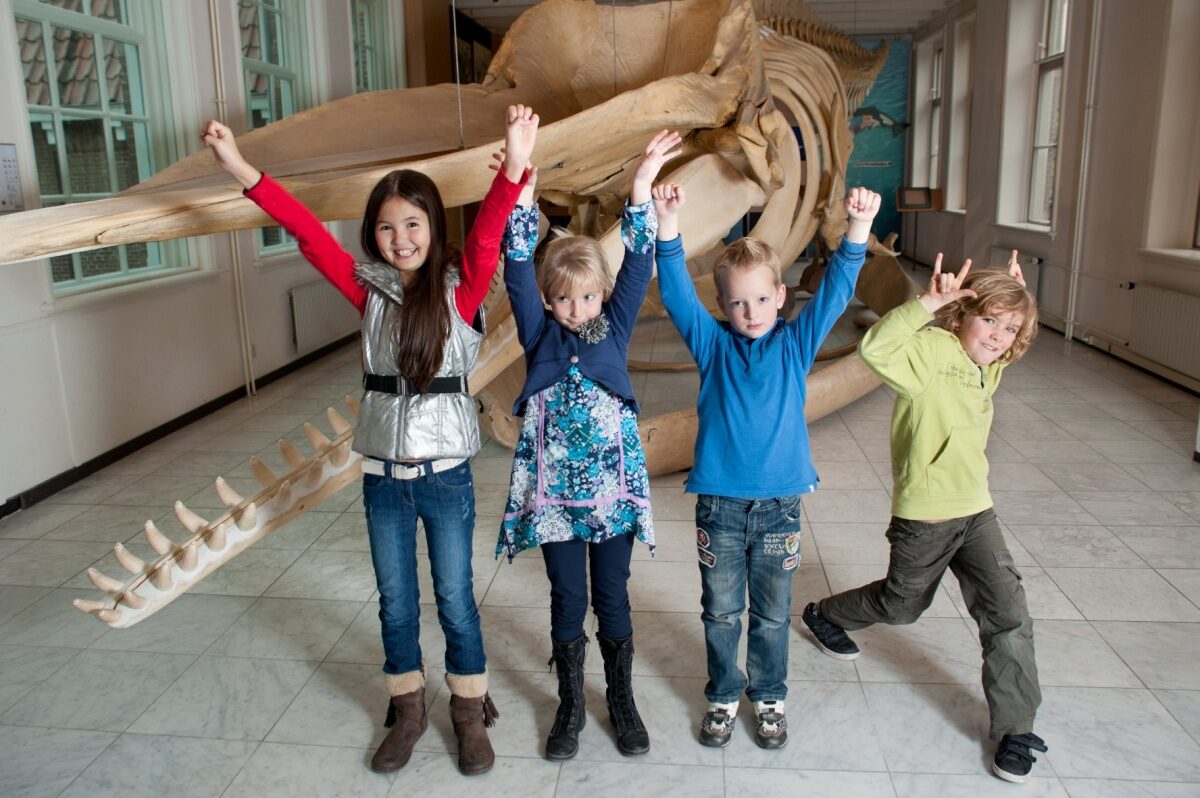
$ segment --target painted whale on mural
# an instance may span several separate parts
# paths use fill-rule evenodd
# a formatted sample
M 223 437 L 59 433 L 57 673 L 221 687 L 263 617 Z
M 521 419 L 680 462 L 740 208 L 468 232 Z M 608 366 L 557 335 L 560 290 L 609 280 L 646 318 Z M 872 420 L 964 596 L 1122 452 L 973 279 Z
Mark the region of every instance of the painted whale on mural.
M 909 127 L 909 123 L 897 121 L 892 117 L 874 106 L 862 106 L 855 112 L 851 126 L 852 132 L 856 134 L 873 128 L 880 127 L 890 128 L 893 136 L 899 135 Z

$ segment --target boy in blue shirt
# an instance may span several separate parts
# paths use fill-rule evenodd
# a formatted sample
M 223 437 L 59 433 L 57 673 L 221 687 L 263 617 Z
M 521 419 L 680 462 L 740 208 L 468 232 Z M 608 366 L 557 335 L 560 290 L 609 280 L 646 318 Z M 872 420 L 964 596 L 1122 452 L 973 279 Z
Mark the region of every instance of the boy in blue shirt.
M 756 709 L 755 742 L 762 748 L 780 748 L 787 743 L 785 701 L 792 578 L 800 560 L 801 496 L 816 489 L 819 480 L 811 460 L 804 411 L 807 376 L 821 343 L 850 300 L 864 259 L 871 223 L 879 208 L 880 196 L 862 187 L 851 190 L 845 199 L 850 224 L 813 297 L 790 324 L 778 316 L 786 295 L 778 257 L 769 245 L 749 237 L 732 243 L 718 259 L 713 272 L 720 307 L 729 321 L 719 323 L 696 297 L 678 230 L 678 212 L 684 201 L 683 187 L 666 183 L 652 189 L 659 222 L 656 258 L 662 301 L 697 363 L 700 374 L 697 438 L 693 466 L 685 490 L 697 494 L 697 541 L 709 679 L 704 692 L 709 703 L 699 734 L 701 744 L 721 748 L 729 743 L 741 694 L 744 690 Z M 741 672 L 736 660 L 748 590 L 750 606 L 746 675 Z

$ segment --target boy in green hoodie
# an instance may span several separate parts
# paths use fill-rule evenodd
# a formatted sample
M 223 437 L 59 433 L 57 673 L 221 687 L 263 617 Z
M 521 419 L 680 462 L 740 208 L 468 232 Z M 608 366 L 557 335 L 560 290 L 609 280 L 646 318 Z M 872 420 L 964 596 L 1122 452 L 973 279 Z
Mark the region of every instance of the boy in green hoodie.
M 875 623 L 912 624 L 929 607 L 947 567 L 957 576 L 969 610 L 978 625 L 983 652 L 983 686 L 991 717 L 991 739 L 999 741 L 992 772 L 1005 780 L 1024 783 L 1035 759 L 1030 750 L 1047 751 L 1044 741 L 1031 732 L 1041 697 L 1034 654 L 1032 626 L 1020 577 L 1005 543 L 989 496 L 985 450 L 993 414 L 992 398 L 1004 368 L 1020 358 L 1036 333 L 1037 307 L 1024 282 L 1014 251 L 1007 273 L 995 270 L 970 273 L 969 259 L 957 274 L 942 271 L 939 253 L 927 292 L 886 314 L 865 336 L 859 349 L 863 359 L 897 394 L 891 429 L 893 488 L 892 517 L 887 533 L 891 548 L 887 578 L 807 605 L 802 619 L 823 652 L 842 660 L 856 659 L 860 651 L 846 633 Z

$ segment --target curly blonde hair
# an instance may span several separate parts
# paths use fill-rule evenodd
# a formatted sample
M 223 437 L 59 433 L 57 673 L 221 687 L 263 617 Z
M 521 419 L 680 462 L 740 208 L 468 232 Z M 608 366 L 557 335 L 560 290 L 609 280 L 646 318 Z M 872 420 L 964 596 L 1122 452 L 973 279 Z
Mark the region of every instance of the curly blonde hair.
M 936 311 L 934 315 L 936 325 L 948 330 L 956 332 L 966 316 L 982 316 L 1009 313 L 1021 315 L 1023 320 L 1012 345 L 996 362 L 1007 364 L 1016 363 L 1028 349 L 1037 332 L 1038 312 L 1036 300 L 1026 287 L 1002 270 L 994 269 L 984 269 L 967 274 L 961 288 L 975 290 L 976 298 L 967 297 L 946 305 Z
M 556 293 L 586 286 L 596 286 L 603 292 L 604 300 L 608 299 L 616 282 L 608 267 L 607 261 L 597 241 L 591 237 L 579 235 L 571 235 L 562 230 L 556 230 L 554 238 L 546 243 L 545 250 L 537 267 L 536 277 L 539 290 L 547 301 Z

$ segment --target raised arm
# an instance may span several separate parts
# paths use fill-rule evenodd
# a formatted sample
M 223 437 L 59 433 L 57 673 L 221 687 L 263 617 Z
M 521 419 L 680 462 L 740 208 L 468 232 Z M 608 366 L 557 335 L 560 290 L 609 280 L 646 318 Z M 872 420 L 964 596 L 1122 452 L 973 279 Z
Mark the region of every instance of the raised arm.
M 659 222 L 656 251 L 659 286 L 663 303 L 672 321 L 681 334 L 693 357 L 701 366 L 706 362 L 720 325 L 697 297 L 691 277 L 686 267 L 686 260 L 682 240 L 679 234 L 678 213 L 685 200 L 683 187 L 673 184 L 654 186 L 652 193 Z
M 362 313 L 365 307 L 366 290 L 353 279 L 354 258 L 332 236 L 311 211 L 276 182 L 247 162 L 241 155 L 232 132 L 225 124 L 212 120 L 205 125 L 201 138 L 203 143 L 211 149 L 218 164 L 244 187 L 244 194 L 296 238 L 302 255 Z
M 461 283 L 455 293 L 457 311 L 468 323 L 472 322 L 486 295 L 499 261 L 501 240 L 505 229 L 506 221 L 516 202 L 524 182 L 524 175 L 535 144 L 539 119 L 532 108 L 522 105 L 508 106 L 506 116 L 505 157 L 482 205 L 464 245 Z
M 534 256 L 538 234 L 538 210 L 534 197 L 538 169 L 531 166 L 528 171 L 528 180 L 521 192 L 517 205 L 509 216 L 503 241 L 505 260 L 504 280 L 509 297 L 520 343 L 526 350 L 539 339 L 547 324 L 546 315 L 534 273 Z
M 859 348 L 860 354 L 867 365 L 898 393 L 909 396 L 918 394 L 926 388 L 936 365 L 936 352 L 929 337 L 916 334 L 933 319 L 934 312 L 943 306 L 962 298 L 976 295 L 974 291 L 960 288 L 972 264 L 968 259 L 958 273 L 941 271 L 942 257 L 940 252 L 935 259 L 934 272 L 925 293 L 892 310 L 867 331 Z
M 633 179 L 629 199 L 622 213 L 621 235 L 624 246 L 623 262 L 608 302 L 608 314 L 616 335 L 626 341 L 631 335 L 653 273 L 653 264 L 657 227 L 657 217 L 652 202 L 652 186 L 663 165 L 681 153 L 679 148 L 682 138 L 678 132 L 662 130 L 651 139 L 644 149 Z
M 849 221 L 847 232 L 825 271 L 816 292 L 797 317 L 787 328 L 789 333 L 796 337 L 805 369 L 811 368 L 821 344 L 845 309 L 853 295 L 859 273 L 865 260 L 866 244 L 869 237 L 871 224 L 880 207 L 880 195 L 860 187 L 849 190 L 845 200 Z

